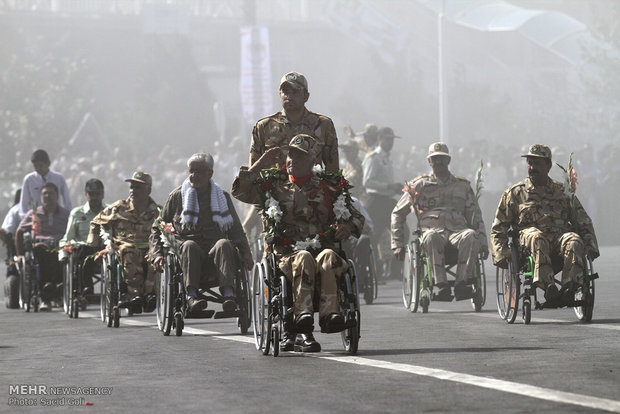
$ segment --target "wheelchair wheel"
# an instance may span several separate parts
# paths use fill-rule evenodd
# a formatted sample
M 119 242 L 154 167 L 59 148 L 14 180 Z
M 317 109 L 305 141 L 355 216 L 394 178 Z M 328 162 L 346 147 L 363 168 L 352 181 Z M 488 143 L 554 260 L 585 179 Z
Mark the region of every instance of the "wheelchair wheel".
M 72 272 L 73 268 L 72 263 L 72 257 L 69 257 L 68 262 L 63 265 L 63 309 L 65 313 L 71 317 L 70 313 L 71 309 L 72 295 Z
M 31 300 L 31 292 L 32 294 L 31 285 L 32 276 L 31 274 L 34 270 L 32 262 L 32 258 L 29 252 L 27 251 L 20 264 L 20 283 L 19 287 L 20 307 L 24 309 L 26 312 L 30 312 Z
M 403 275 L 403 305 L 412 312 L 417 312 L 420 301 L 421 279 L 424 273 L 424 262 L 419 253 L 415 244 L 407 245 Z
M 483 260 L 479 257 L 477 261 L 477 265 L 475 271 L 477 272 L 476 276 L 476 280 L 474 283 L 474 296 L 471 300 L 472 305 L 473 309 L 477 312 L 481 312 L 482 308 L 486 301 L 486 277 Z
M 522 314 L 523 320 L 525 324 L 530 324 L 531 320 L 531 300 L 527 299 L 523 301 L 522 308 Z
M 514 266 L 515 261 L 510 261 L 508 270 L 497 267 L 496 279 L 497 299 L 497 305 L 499 314 L 501 318 L 510 324 L 514 323 L 518 310 L 518 303 L 520 295 L 520 280 L 519 275 Z
M 245 268 L 241 268 L 237 281 L 236 292 L 238 307 L 239 309 L 238 326 L 242 335 L 246 335 L 251 324 L 251 311 L 252 307 L 251 302 L 251 296 L 249 292 L 248 273 Z
M 177 336 L 181 336 L 183 331 L 184 326 L 184 322 L 182 313 L 181 312 L 177 312 L 174 316 L 175 335 Z
M 80 308 L 79 299 L 75 297 L 74 297 L 71 302 L 69 317 L 72 318 L 77 319 L 79 316 L 79 306 Z
M 373 303 L 374 299 L 376 299 L 378 295 L 378 283 L 376 275 L 376 263 L 374 255 L 372 248 L 371 247 L 369 254 L 369 259 L 367 265 L 367 269 L 361 269 L 361 271 L 365 271 L 365 281 L 363 289 L 363 295 L 365 303 L 369 305 Z
M 10 274 L 6 277 L 4 289 L 5 293 L 5 304 L 6 308 L 11 309 L 15 309 L 19 308 L 19 287 L 20 281 L 18 275 Z
M 594 274 L 592 262 L 588 257 L 584 263 L 587 267 L 584 270 L 584 285 L 577 291 L 576 300 L 585 302 L 585 305 L 574 307 L 575 314 L 580 322 L 590 322 L 592 319 L 595 296 L 595 285 L 594 278 L 590 277 Z
M 277 357 L 279 355 L 280 347 L 280 330 L 278 325 L 273 325 L 271 331 L 271 348 L 273 357 Z
M 358 283 L 354 272 L 354 268 L 351 266 L 348 272 L 344 276 L 343 291 L 341 293 L 344 299 L 339 301 L 341 305 L 341 311 L 345 319 L 345 323 L 350 327 L 341 332 L 344 349 L 351 355 L 355 355 L 358 350 L 361 326 L 360 323 L 361 315 L 359 309 Z
M 102 323 L 107 323 L 108 317 L 107 297 L 107 293 L 109 288 L 109 279 L 108 262 L 106 256 L 102 260 L 101 276 L 100 283 L 100 314 Z
M 266 267 L 269 263 L 265 258 L 260 262 L 255 264 L 252 275 L 252 310 L 251 314 L 256 348 L 266 355 L 269 351 L 271 326 L 271 322 L 269 309 L 270 305 L 271 293 L 265 282 L 267 275 Z
M 156 317 L 159 330 L 166 336 L 170 335 L 172 325 L 174 308 L 173 310 L 174 301 L 173 296 L 171 262 L 173 259 L 168 255 L 166 258 L 166 262 L 162 273 L 160 273 L 160 277 L 158 293 L 158 298 L 156 310 Z
M 120 310 L 117 305 L 113 307 L 111 319 L 113 320 L 113 326 L 114 328 L 118 328 L 120 325 Z

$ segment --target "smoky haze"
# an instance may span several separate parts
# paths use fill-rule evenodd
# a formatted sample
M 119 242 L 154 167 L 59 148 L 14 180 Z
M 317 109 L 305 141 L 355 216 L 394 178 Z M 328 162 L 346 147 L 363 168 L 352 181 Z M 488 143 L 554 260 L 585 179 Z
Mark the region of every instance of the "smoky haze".
M 11 205 L 13 191 L 32 168 L 29 156 L 34 149 L 45 148 L 53 159 L 52 168 L 66 175 L 75 206 L 84 202 L 82 187 L 91 176 L 104 180 L 108 204 L 127 195 L 126 177 L 138 168 L 154 175 L 153 199 L 164 204 L 167 194 L 184 180 L 186 159 L 194 152 L 210 152 L 216 157 L 215 180 L 228 189 L 240 164 L 247 164 L 252 126 L 258 119 L 280 110 L 278 88 L 282 74 L 298 70 L 308 78 L 310 97 L 306 108 L 333 118 L 341 143 L 348 139 L 342 129 L 348 125 L 360 132 L 366 123 L 392 127 L 399 138 L 392 153 L 397 179 L 403 182 L 427 171 L 426 152 L 429 144 L 442 139 L 451 147 L 453 173 L 472 179 L 482 159 L 484 186 L 481 202 L 485 220 L 489 227 L 502 190 L 526 176 L 522 155 L 532 143 L 544 143 L 553 148 L 554 160 L 566 166 L 571 151 L 579 177 L 578 195 L 593 219 L 601 243 L 617 244 L 618 225 L 611 206 L 620 202 L 617 159 L 620 140 L 618 136 L 620 7 L 614 0 L 570 1 L 409 1 L 319 0 L 171 1 L 166 4 L 144 1 L 6 1 L 0 3 L 0 116 L 2 213 Z M 562 179 L 560 168 L 552 168 L 552 177 Z

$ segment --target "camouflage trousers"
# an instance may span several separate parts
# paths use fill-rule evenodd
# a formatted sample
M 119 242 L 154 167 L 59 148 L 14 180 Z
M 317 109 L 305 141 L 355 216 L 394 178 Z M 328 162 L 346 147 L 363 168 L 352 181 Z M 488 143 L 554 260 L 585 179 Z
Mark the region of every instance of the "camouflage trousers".
M 151 293 L 155 293 L 155 279 L 156 273 L 154 268 L 146 258 L 148 247 L 144 248 L 138 248 L 130 244 L 121 244 L 119 248 L 121 265 L 123 269 L 124 278 L 128 288 L 128 293 L 132 298 L 138 296 Z
M 546 234 L 534 227 L 521 230 L 519 237 L 519 243 L 527 248 L 532 256 L 534 261 L 534 266 L 533 281 L 541 287 L 545 287 L 553 282 L 554 270 L 552 264 L 552 257 L 554 256 L 562 258 L 562 285 L 572 281 L 578 283 L 582 283 L 584 247 L 582 239 L 578 234 L 571 232 L 564 233 L 559 235 Z
M 320 295 L 319 318 L 339 311 L 339 306 L 337 300 L 337 280 L 348 270 L 348 265 L 334 250 L 326 249 L 317 254 L 316 259 L 306 250 L 297 251 L 280 259 L 279 267 L 292 283 L 293 287 L 294 315 L 296 316 L 302 313 L 314 313 L 313 303 L 316 277 L 320 277 Z
M 472 270 L 477 260 L 477 256 L 480 249 L 481 243 L 476 234 L 476 230 L 468 229 L 456 232 L 450 232 L 446 230 L 438 230 L 430 229 L 425 231 L 422 237 L 422 243 L 424 251 L 428 257 L 434 278 L 435 284 L 442 284 L 447 282 L 447 277 L 445 265 L 445 249 L 448 244 L 454 247 L 458 250 L 458 256 L 456 274 L 456 282 L 462 282 L 466 283 L 468 276 L 472 274 Z

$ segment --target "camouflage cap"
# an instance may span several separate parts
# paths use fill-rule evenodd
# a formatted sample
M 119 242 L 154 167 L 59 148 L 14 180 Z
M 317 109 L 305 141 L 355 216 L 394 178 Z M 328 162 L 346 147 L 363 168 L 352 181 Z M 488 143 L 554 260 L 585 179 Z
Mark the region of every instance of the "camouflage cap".
M 297 89 L 302 88 L 308 92 L 308 83 L 304 75 L 297 72 L 289 72 L 282 77 L 280 83 L 280 89 L 284 83 L 288 83 Z
M 314 156 L 316 156 L 316 151 L 318 144 L 316 140 L 312 136 L 304 134 L 299 134 L 294 136 L 289 143 L 289 148 L 295 148 L 307 154 Z
M 103 183 L 99 180 L 95 178 L 92 178 L 87 181 L 85 185 L 85 192 L 99 191 L 103 191 L 104 187 Z
M 447 156 L 451 158 L 448 147 L 445 143 L 441 142 L 435 142 L 429 146 L 428 155 L 427 154 L 427 159 L 429 159 L 434 156 Z
M 528 157 L 545 158 L 550 160 L 550 162 L 552 158 L 552 154 L 551 151 L 549 147 L 541 144 L 534 144 L 529 147 L 529 149 L 528 154 L 525 154 L 521 156 L 524 157 Z
M 131 178 L 124 180 L 127 182 L 136 182 L 149 185 L 150 186 L 152 186 L 152 177 L 148 174 L 141 171 L 138 171 L 134 172 Z

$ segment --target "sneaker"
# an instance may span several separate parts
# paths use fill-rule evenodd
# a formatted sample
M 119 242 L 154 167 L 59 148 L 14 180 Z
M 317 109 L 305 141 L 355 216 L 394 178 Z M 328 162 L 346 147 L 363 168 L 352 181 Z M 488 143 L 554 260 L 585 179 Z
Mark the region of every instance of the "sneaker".
M 187 302 L 188 306 L 188 312 L 191 314 L 197 314 L 207 308 L 208 304 L 207 300 L 203 299 L 191 298 L 189 298 Z
M 43 301 L 40 303 L 39 310 L 40 311 L 45 312 L 50 311 L 52 306 L 51 305 L 50 301 Z
M 222 305 L 223 311 L 226 313 L 231 313 L 235 311 L 237 307 L 237 305 L 234 297 L 225 297 L 223 302 Z
M 147 295 L 143 305 L 143 310 L 145 313 L 149 313 L 154 311 L 156 307 L 156 298 L 155 294 L 151 293 Z
M 333 313 L 320 318 L 319 323 L 321 327 L 321 332 L 328 333 L 335 333 L 340 332 L 346 329 L 345 320 L 342 314 L 338 313 Z
M 305 334 L 300 334 L 295 342 L 294 348 L 295 352 L 321 352 L 321 346 L 315 339 L 312 333 L 307 333 Z
M 284 331 L 280 344 L 280 350 L 283 351 L 294 351 L 295 341 L 296 334 L 292 332 Z

